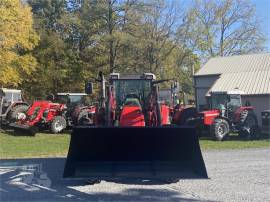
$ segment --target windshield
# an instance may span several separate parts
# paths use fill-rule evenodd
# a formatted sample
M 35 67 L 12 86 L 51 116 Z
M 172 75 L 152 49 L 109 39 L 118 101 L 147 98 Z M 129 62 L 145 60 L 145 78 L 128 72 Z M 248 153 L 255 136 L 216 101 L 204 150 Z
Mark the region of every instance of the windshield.
M 151 90 L 151 80 L 114 80 L 113 83 L 117 105 L 122 105 L 127 97 L 130 96 L 134 97 L 138 97 L 140 101 L 144 101 L 147 97 L 149 94 Z
M 62 103 L 65 104 L 69 104 L 67 103 L 74 104 L 85 104 L 86 100 L 86 96 L 84 95 L 57 95 L 56 98 L 56 102 Z
M 236 95 L 218 94 L 213 94 L 211 97 L 211 103 L 212 109 L 220 109 L 225 107 L 229 109 L 230 110 L 234 110 L 239 107 L 241 106 L 241 97 L 240 95 Z
M 12 102 L 12 93 L 8 92 L 6 92 L 5 91 L 4 102 Z
M 212 94 L 211 99 L 211 108 L 214 109 L 218 109 L 225 108 L 227 101 L 228 103 L 228 98 L 227 94 Z
M 21 94 L 19 93 L 13 93 L 13 102 L 20 101 L 22 101 Z

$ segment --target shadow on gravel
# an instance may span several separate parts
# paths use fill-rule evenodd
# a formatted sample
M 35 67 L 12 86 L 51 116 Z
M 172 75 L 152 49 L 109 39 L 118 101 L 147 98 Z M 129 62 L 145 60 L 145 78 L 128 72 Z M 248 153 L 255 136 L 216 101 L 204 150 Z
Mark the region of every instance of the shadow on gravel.
M 83 201 L 159 201 L 163 200 L 168 201 L 202 201 L 182 197 L 179 191 L 170 190 L 165 187 L 153 188 L 149 186 L 141 188 L 129 188 L 128 186 L 120 192 L 115 193 L 101 192 L 96 186 L 102 186 L 102 184 L 93 185 L 89 185 L 86 192 L 78 191 L 87 183 L 83 180 L 63 180 L 62 176 L 65 160 L 64 158 L 46 158 L 42 159 L 31 159 L 9 160 L 0 160 L 0 179 L 1 183 L 0 190 L 0 201 L 76 201 L 74 200 Z M 133 180 L 131 181 L 127 180 L 121 181 L 114 181 L 115 183 L 126 184 L 149 185 L 158 184 L 162 185 L 162 182 L 147 181 L 145 182 Z

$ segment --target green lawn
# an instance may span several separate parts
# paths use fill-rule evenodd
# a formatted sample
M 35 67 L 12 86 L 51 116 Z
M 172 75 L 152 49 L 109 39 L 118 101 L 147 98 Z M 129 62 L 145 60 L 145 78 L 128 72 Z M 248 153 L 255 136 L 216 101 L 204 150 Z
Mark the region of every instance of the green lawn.
M 36 134 L 36 137 L 26 136 L 15 136 L 12 134 L 0 133 L 0 159 L 15 158 L 26 158 L 33 157 L 31 158 L 40 157 L 57 157 L 66 156 L 69 144 L 70 135 L 66 134 L 57 135 L 42 133 Z
M 51 157 L 61 157 L 66 156 L 69 144 L 70 136 L 69 134 L 62 134 L 56 135 L 44 133 L 38 133 L 35 137 L 25 136 L 16 136 L 12 133 L 7 134 L 7 133 L 0 132 L 0 159 L 16 158 L 20 158 Z M 217 150 L 230 149 L 255 148 L 270 147 L 270 139 L 265 139 L 253 141 L 236 140 L 232 140 L 221 142 L 211 140 L 207 139 L 202 139 L 204 140 L 200 140 L 200 143 L 202 150 L 209 150 L 213 149 Z

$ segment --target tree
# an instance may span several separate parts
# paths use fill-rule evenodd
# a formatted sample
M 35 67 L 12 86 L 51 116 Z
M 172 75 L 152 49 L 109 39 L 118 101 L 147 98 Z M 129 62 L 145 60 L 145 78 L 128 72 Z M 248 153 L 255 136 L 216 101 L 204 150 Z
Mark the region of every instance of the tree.
M 261 30 L 260 23 L 256 17 L 255 12 L 255 8 L 248 0 L 224 0 L 220 1 L 216 0 L 196 0 L 194 5 L 190 10 L 190 17 L 193 18 L 193 33 L 199 33 L 196 46 L 198 52 L 203 58 L 207 58 L 217 56 L 223 56 L 253 53 L 259 52 L 263 50 L 264 36 Z
M 33 23 L 31 11 L 30 7 L 23 3 L 19 0 L 1 0 L 0 3 L 0 86 L 12 87 L 16 87 L 24 81 L 29 79 L 31 75 L 34 71 L 36 67 L 36 59 L 32 56 L 31 51 L 38 44 L 39 38 L 38 36 L 32 27 Z

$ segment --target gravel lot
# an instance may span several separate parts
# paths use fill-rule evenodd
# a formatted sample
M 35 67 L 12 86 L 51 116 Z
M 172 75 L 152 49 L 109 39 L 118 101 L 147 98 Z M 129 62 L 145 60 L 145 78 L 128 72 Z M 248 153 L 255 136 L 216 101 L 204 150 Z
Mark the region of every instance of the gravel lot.
M 65 159 L 60 158 L 48 159 L 0 160 L 0 178 L 1 182 L 0 193 L 0 201 L 104 201 L 269 201 L 270 197 L 270 149 L 247 149 L 242 150 L 208 151 L 203 153 L 210 179 L 206 180 L 182 180 L 178 183 L 166 184 L 160 181 L 152 181 L 148 182 L 134 181 L 104 182 L 94 185 L 85 185 L 84 181 L 78 180 L 65 180 L 61 179 Z

